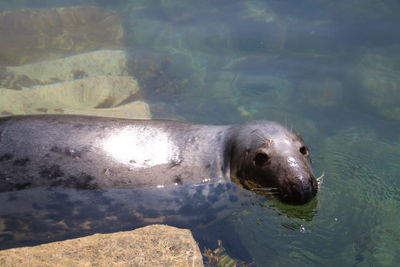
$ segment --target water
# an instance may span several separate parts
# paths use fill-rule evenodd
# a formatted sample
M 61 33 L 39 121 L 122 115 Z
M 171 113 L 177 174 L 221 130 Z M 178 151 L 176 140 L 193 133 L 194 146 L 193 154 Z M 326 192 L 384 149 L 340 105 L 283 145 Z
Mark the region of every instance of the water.
M 10 10 L 25 7 L 60 7 L 74 5 L 97 5 L 118 11 L 123 18 L 126 35 L 124 43 L 132 61 L 130 73 L 138 79 L 143 97 L 151 106 L 153 117 L 175 119 L 199 123 L 218 124 L 234 123 L 254 119 L 276 120 L 298 130 L 311 148 L 315 174 L 325 173 L 324 182 L 316 200 L 304 207 L 293 207 L 258 196 L 243 207 L 231 206 L 232 211 L 212 225 L 194 232 L 201 244 L 216 246 L 215 239 L 222 239 L 224 246 L 231 255 L 266 266 L 397 266 L 400 262 L 400 181 L 400 122 L 400 22 L 398 1 L 356 0 L 337 1 L 317 0 L 216 1 L 57 1 L 7 1 L 0 4 L 0 10 Z M 106 232 L 117 230 L 106 225 L 95 229 Z M 129 224 L 120 219 L 120 229 L 129 229 Z M 183 225 L 192 228 L 195 223 Z

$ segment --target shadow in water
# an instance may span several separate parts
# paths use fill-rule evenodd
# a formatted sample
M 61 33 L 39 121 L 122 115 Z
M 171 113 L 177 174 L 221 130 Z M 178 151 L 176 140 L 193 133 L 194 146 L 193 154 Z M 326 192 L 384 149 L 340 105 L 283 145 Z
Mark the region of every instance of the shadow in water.
M 34 245 L 84 236 L 96 233 L 106 233 L 136 229 L 146 225 L 160 223 L 178 227 L 187 228 L 191 230 L 202 251 L 208 248 L 214 249 L 218 247 L 218 240 L 222 241 L 224 247 L 230 256 L 249 262 L 251 258 L 250 254 L 241 241 L 240 236 L 235 231 L 234 222 L 230 220 L 232 214 L 249 210 L 256 206 L 269 212 L 276 211 L 286 216 L 312 220 L 316 204 L 316 200 L 305 206 L 292 206 L 283 204 L 276 200 L 268 200 L 263 196 L 257 195 L 240 187 L 233 183 L 218 182 L 205 184 L 189 184 L 159 188 L 129 189 L 101 190 L 49 189 L 33 189 L 0 194 L 0 201 L 3 205 L 0 209 L 0 249 Z

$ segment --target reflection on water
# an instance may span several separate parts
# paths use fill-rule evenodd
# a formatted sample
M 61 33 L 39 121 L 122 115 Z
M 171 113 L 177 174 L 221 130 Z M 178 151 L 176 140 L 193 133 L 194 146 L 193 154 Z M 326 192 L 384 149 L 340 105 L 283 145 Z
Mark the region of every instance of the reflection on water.
M 154 223 L 160 223 L 189 228 L 199 231 L 207 226 L 225 219 L 230 214 L 236 210 L 250 208 L 252 203 L 257 202 L 257 196 L 239 187 L 235 183 L 216 182 L 214 183 L 203 183 L 165 186 L 161 188 L 155 187 L 136 189 L 88 190 L 60 189 L 47 189 L 39 188 L 35 189 L 4 193 L 0 195 L 2 206 L 0 213 L 2 248 L 53 241 L 92 233 L 117 231 L 134 228 Z
M 209 245 L 221 238 L 228 252 L 256 262 L 261 266 L 351 266 L 355 265 L 396 266 L 400 261 L 399 253 L 400 185 L 399 181 L 400 159 L 400 53 L 399 2 L 395 0 L 348 0 L 330 1 L 326 0 L 286 1 L 268 0 L 230 1 L 132 1 L 58 0 L 16 1 L 0 2 L 0 11 L 34 7 L 53 8 L 75 5 L 88 5 L 108 8 L 94 13 L 80 13 L 82 18 L 69 33 L 72 38 L 58 39 L 62 47 L 53 42 L 58 31 L 46 32 L 47 39 L 38 39 L 40 28 L 30 28 L 27 36 L 25 27 L 20 27 L 24 17 L 32 25 L 43 25 L 34 19 L 57 17 L 53 11 L 42 16 L 17 13 L 13 16 L 0 15 L 0 32 L 4 38 L 0 39 L 0 86 L 12 90 L 64 81 L 84 79 L 88 76 L 125 77 L 129 75 L 137 80 L 141 90 L 130 97 L 114 93 L 101 93 L 101 100 L 89 106 L 84 95 L 73 94 L 73 101 L 49 104 L 36 97 L 29 105 L 20 96 L 0 90 L 0 97 L 10 97 L 13 106 L 5 108 L 0 98 L 0 115 L 22 112 L 50 113 L 83 112 L 99 112 L 97 107 L 108 110 L 119 104 L 126 105 L 133 101 L 144 100 L 150 107 L 153 117 L 186 120 L 192 122 L 223 124 L 253 119 L 276 120 L 297 129 L 311 147 L 315 173 L 325 173 L 324 182 L 316 200 L 303 207 L 291 206 L 254 196 L 243 209 L 230 201 L 225 203 L 231 212 L 202 231 L 195 228 L 196 223 L 183 225 L 193 229 L 199 242 Z M 44 79 L 22 65 L 28 62 L 58 58 L 57 52 L 71 56 L 91 50 L 123 48 L 127 54 L 121 61 L 113 62 L 105 57 L 94 64 L 80 64 L 78 69 L 70 68 L 68 72 Z M 104 198 L 85 204 L 88 210 L 98 206 L 96 218 L 114 218 L 111 207 L 100 212 Z M 103 225 L 91 228 L 93 232 L 117 230 L 102 220 Z M 125 222 L 122 217 L 117 216 L 123 230 L 136 227 L 129 218 Z M 37 50 L 31 55 L 18 40 L 19 36 Z M 101 36 L 117 45 L 113 47 L 101 46 Z M 2 241 L 7 240 L 7 229 L 0 224 Z M 84 221 L 72 216 L 71 224 L 87 225 Z M 60 225 L 40 230 L 57 233 Z M 44 213 L 53 211 L 51 203 L 41 208 Z M 122 29 L 118 38 L 110 38 L 116 29 Z M 103 32 L 96 27 L 96 20 L 108 30 Z M 54 23 L 54 29 L 62 29 L 65 25 Z M 122 116 L 121 111 L 113 111 L 112 116 Z M 93 66 L 103 66 L 92 74 Z M 167 142 L 160 136 L 160 145 Z M 197 219 L 207 218 L 204 212 Z M 230 237 L 229 232 L 236 232 L 235 237 Z M 87 105 L 78 108 L 76 103 Z

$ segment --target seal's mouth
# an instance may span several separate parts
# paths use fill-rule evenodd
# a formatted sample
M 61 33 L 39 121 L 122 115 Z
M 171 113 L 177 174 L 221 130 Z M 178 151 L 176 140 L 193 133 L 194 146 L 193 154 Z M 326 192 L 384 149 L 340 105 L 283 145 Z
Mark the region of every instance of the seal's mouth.
M 279 199 L 283 202 L 290 204 L 294 204 L 299 205 L 304 204 L 310 201 L 316 194 L 320 186 L 323 182 L 324 172 L 322 175 L 316 178 L 313 177 L 307 180 L 310 182 L 294 183 L 281 187 L 272 186 L 270 187 L 253 187 L 249 190 L 277 199 Z
M 281 199 L 281 191 L 279 188 L 275 187 L 257 187 L 255 188 L 251 188 L 250 190 L 257 193 L 257 194 L 261 194 L 266 196 L 269 198 L 277 199 Z
M 311 200 L 316 194 L 316 190 L 309 189 L 303 190 L 298 190 L 294 189 L 290 190 L 283 190 L 279 188 L 273 187 L 265 187 L 261 188 L 253 188 L 250 190 L 261 194 L 268 196 L 266 197 L 271 197 L 275 199 L 278 199 L 285 203 L 289 204 L 300 205 L 305 204 Z

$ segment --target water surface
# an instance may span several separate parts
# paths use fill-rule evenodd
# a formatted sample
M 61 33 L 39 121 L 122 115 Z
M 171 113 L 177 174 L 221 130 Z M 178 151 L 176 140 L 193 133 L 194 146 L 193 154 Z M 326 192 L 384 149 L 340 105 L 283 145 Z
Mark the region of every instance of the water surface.
M 233 256 L 254 262 L 260 266 L 393 266 L 400 264 L 400 189 L 400 26 L 400 5 L 398 1 L 315 0 L 186 1 L 173 0 L 157 1 L 33 1 L 8 1 L 0 4 L 0 10 L 14 10 L 20 8 L 43 8 L 76 5 L 96 5 L 118 11 L 123 20 L 126 33 L 125 45 L 135 63 L 130 71 L 138 79 L 144 98 L 150 105 L 154 117 L 182 120 L 195 123 L 226 124 L 255 119 L 275 120 L 296 129 L 311 147 L 315 175 L 325 174 L 324 181 L 316 200 L 305 206 L 291 206 L 256 196 L 244 206 L 232 204 L 229 213 L 204 230 L 196 228 L 196 222 L 185 224 L 176 221 L 177 226 L 192 227 L 200 243 L 209 246 L 216 246 L 215 239 L 221 239 L 228 252 Z M 131 228 L 121 219 L 120 227 L 101 226 L 99 231 L 111 231 Z M 8 242 L 4 235 L 2 242 Z

